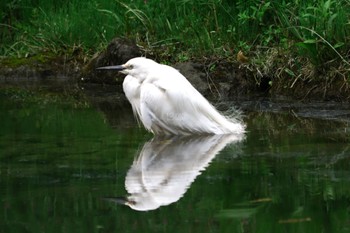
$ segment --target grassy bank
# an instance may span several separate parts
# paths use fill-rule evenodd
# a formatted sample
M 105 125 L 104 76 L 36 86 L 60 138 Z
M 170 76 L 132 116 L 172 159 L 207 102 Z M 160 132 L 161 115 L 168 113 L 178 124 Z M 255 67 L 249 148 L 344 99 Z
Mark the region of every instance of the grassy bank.
M 249 0 L 230 1 L 226 0 L 170 0 L 154 1 L 150 0 L 128 1 L 93 0 L 85 1 L 21 0 L 23 1 L 1 2 L 0 27 L 0 37 L 1 41 L 0 54 L 4 57 L 25 57 L 44 52 L 56 53 L 81 54 L 88 57 L 94 53 L 103 49 L 113 37 L 125 37 L 133 39 L 141 46 L 146 53 L 151 53 L 163 61 L 181 61 L 195 58 L 210 57 L 223 58 L 234 61 L 238 51 L 242 50 L 249 58 L 248 68 L 254 70 L 259 83 L 259 76 L 269 76 L 277 78 L 290 78 L 289 87 L 294 87 L 295 80 L 312 79 L 319 77 L 331 77 L 345 81 L 349 80 L 350 32 L 350 0 L 301 1 L 297 0 L 288 1 L 278 0 L 273 1 Z

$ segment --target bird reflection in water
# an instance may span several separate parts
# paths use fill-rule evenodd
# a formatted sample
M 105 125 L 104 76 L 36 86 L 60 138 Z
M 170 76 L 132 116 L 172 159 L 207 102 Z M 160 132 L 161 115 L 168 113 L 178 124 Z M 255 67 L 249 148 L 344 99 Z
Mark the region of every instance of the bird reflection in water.
M 108 200 L 126 205 L 135 210 L 142 211 L 154 210 L 162 206 L 166 206 L 179 200 L 199 174 L 203 171 L 217 154 L 228 144 L 235 144 L 239 142 L 244 138 L 244 134 L 235 134 L 231 135 L 218 135 L 196 136 L 178 136 L 156 137 L 145 143 L 139 155 L 134 161 L 126 176 L 125 185 L 127 192 L 130 194 L 124 198 L 105 198 Z

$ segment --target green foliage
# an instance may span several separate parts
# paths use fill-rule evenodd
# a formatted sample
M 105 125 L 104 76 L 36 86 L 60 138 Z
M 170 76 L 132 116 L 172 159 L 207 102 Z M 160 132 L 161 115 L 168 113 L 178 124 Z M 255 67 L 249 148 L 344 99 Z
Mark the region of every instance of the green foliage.
M 154 1 L 120 1 L 98 0 L 81 1 L 75 0 L 68 1 L 38 0 L 14 0 L 8 3 L 2 2 L 0 6 L 0 37 L 3 42 L 0 51 L 1 56 L 23 56 L 45 50 L 53 51 L 57 53 L 65 49 L 78 46 L 88 51 L 94 52 L 102 48 L 114 37 L 126 37 L 134 39 L 147 51 L 156 51 L 164 56 L 186 52 L 186 57 L 208 55 L 232 56 L 232 51 L 251 50 L 258 46 L 270 47 L 283 46 L 294 44 L 298 56 L 307 57 L 314 65 L 321 65 L 336 58 L 345 61 L 350 47 L 350 26 L 349 22 L 350 12 L 350 2 L 346 0 L 298 1 L 282 1 L 238 0 L 233 2 L 226 0 L 184 0 L 176 1 L 172 0 Z

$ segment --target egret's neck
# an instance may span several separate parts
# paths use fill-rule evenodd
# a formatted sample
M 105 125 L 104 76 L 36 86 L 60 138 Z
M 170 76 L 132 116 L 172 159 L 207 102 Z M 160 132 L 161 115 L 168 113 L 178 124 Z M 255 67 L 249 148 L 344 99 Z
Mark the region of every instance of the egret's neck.
M 141 83 L 143 83 L 146 78 L 148 77 L 148 73 L 146 72 L 130 72 L 129 75 L 133 76 L 135 78 Z

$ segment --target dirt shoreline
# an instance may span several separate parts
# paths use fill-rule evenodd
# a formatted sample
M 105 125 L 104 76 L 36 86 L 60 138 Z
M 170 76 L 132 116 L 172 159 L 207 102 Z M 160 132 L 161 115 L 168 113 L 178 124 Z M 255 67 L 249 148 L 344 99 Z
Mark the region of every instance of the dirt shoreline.
M 275 71 L 284 65 L 275 64 L 271 66 L 269 71 L 264 70 L 261 66 L 246 61 L 242 62 L 238 58 L 205 58 L 169 64 L 177 68 L 205 97 L 226 100 L 240 98 L 244 96 L 261 96 L 275 98 L 280 96 L 298 101 L 327 101 L 350 102 L 350 86 L 345 76 L 340 73 L 332 77 L 325 77 L 321 74 L 312 73 L 320 77 L 311 79 L 305 76 L 291 77 L 285 72 L 287 68 L 277 76 Z M 26 59 L 19 63 L 11 62 L 9 58 L 0 60 L 0 83 L 1 87 L 14 86 L 27 88 L 45 86 L 83 86 L 87 84 L 115 85 L 115 91 L 122 93 L 121 85 L 123 80 L 123 75 L 114 72 L 96 71 L 96 67 L 115 64 L 122 64 L 132 57 L 145 56 L 152 58 L 158 61 L 157 56 L 143 53 L 134 43 L 117 38 L 110 43 L 106 50 L 95 56 L 88 62 L 84 61 L 79 54 L 52 56 L 45 59 L 33 57 Z M 310 75 L 310 69 L 306 75 Z

